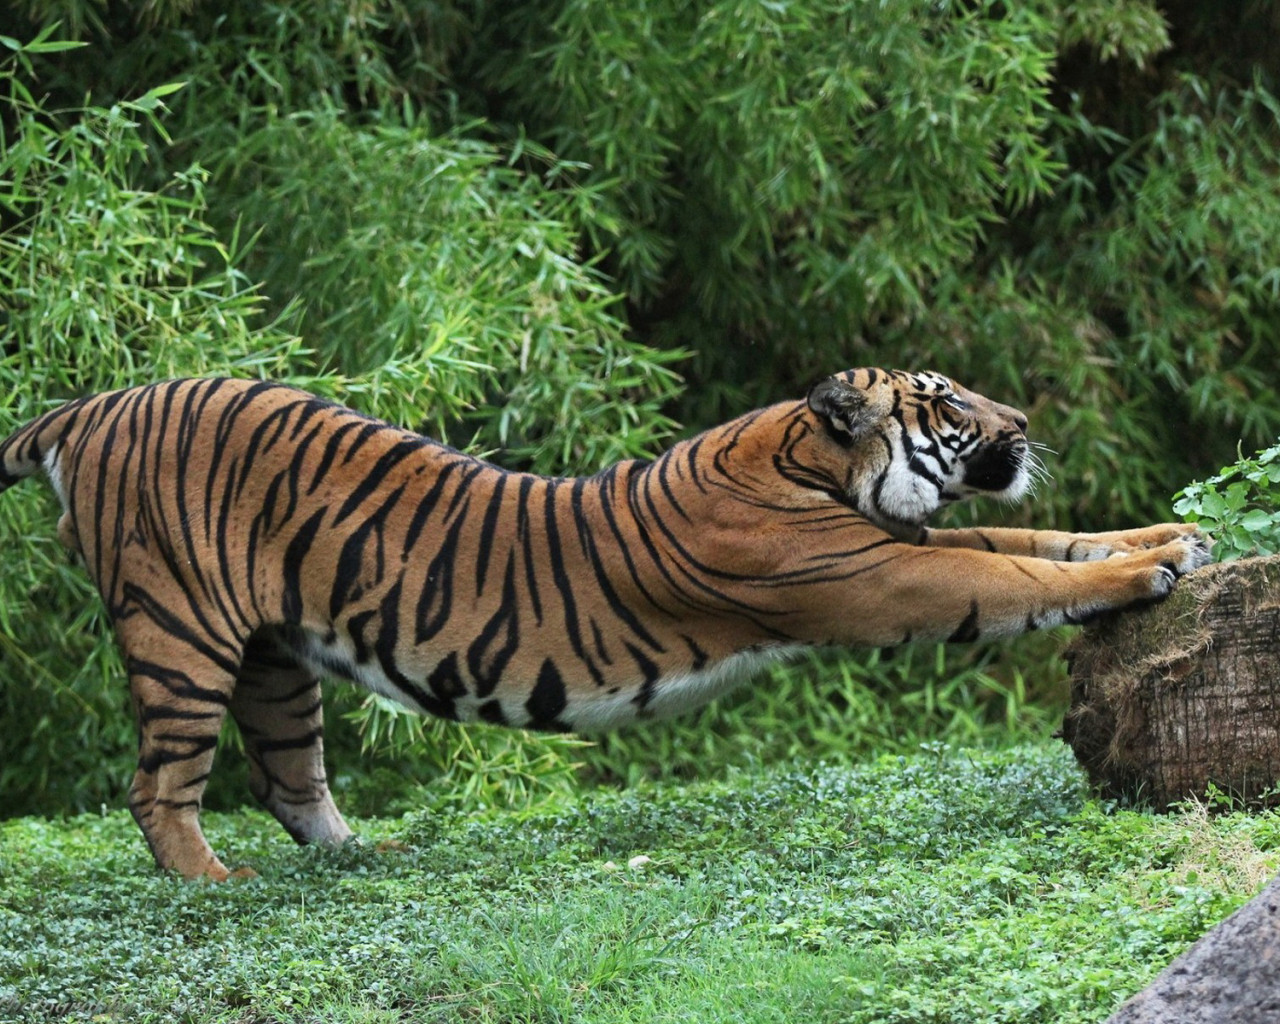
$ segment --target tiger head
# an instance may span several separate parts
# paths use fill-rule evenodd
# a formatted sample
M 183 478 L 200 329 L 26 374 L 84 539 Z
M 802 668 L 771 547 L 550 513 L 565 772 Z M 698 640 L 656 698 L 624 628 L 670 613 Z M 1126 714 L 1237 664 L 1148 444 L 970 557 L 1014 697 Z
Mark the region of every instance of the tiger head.
M 807 406 L 821 423 L 815 441 L 824 463 L 831 466 L 843 492 L 842 497 L 882 528 L 896 534 L 920 527 L 940 507 L 981 493 L 1011 502 L 1021 498 L 1031 484 L 1033 459 L 1026 436 L 1027 419 L 1020 411 L 982 397 L 938 373 L 853 369 L 820 380 L 808 391 Z

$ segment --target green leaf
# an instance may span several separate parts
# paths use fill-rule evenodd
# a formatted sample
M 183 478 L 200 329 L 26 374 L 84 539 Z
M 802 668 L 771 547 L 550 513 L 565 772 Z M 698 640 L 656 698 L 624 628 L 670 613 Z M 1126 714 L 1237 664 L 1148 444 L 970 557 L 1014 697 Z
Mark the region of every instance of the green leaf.
M 88 47 L 89 43 L 72 40 L 54 40 L 40 41 L 36 40 L 19 47 L 24 51 L 30 54 L 42 54 L 62 52 Z M 8 45 L 8 40 L 4 45 Z
M 1228 516 L 1232 510 L 1231 506 L 1223 495 L 1215 491 L 1206 491 L 1200 502 L 1200 508 L 1205 516 L 1216 519 L 1222 519 Z
M 1242 528 L 1253 533 L 1269 530 L 1276 524 L 1278 518 L 1277 514 L 1260 509 L 1254 509 L 1245 513 L 1238 521 Z
M 186 82 L 173 82 L 152 88 L 142 95 L 127 105 L 132 108 L 147 112 L 153 111 L 162 106 L 163 97 L 171 95 L 186 87 Z

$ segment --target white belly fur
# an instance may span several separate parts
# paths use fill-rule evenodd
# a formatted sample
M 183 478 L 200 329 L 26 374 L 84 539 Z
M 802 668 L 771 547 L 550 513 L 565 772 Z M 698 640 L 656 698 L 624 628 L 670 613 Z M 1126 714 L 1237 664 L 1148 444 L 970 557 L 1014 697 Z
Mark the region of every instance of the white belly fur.
M 739 652 L 705 668 L 671 674 L 655 682 L 650 699 L 642 710 L 637 700 L 642 688 L 639 684 L 616 687 L 604 687 L 593 693 L 572 695 L 559 721 L 572 729 L 587 732 L 601 731 L 639 721 L 660 719 L 691 711 L 740 685 L 768 665 L 798 653 L 804 645 L 782 644 Z M 304 645 L 294 653 L 319 675 L 340 675 L 422 714 L 425 710 L 384 675 L 376 662 L 357 663 L 351 643 L 337 636 L 328 643 L 314 634 L 306 634 Z M 524 692 L 499 699 L 507 723 L 522 727 L 531 720 L 525 705 L 529 693 Z M 495 698 L 467 695 L 456 698 L 455 707 L 459 718 L 464 721 L 477 719 L 479 707 Z
M 576 730 L 589 732 L 603 730 L 633 722 L 665 718 L 693 710 L 740 685 L 770 664 L 794 655 L 803 649 L 803 645 L 779 645 L 739 652 L 703 669 L 672 674 L 661 679 L 655 684 L 652 697 L 642 712 L 636 700 L 640 687 L 623 688 L 618 694 L 582 697 L 573 700 L 561 717 Z

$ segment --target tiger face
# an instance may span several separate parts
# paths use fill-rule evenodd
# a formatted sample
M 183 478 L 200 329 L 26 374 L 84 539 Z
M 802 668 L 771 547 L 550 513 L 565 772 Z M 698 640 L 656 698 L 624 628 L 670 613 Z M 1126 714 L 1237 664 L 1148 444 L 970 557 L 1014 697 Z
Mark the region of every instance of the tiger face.
M 821 437 L 831 449 L 826 458 L 845 461 L 844 488 L 848 501 L 877 525 L 895 535 L 911 534 L 943 506 L 972 496 L 985 495 L 1008 501 L 1018 501 L 1031 486 L 1033 462 L 1026 435 L 1027 419 L 1020 411 L 985 398 L 938 373 L 855 369 L 825 378 L 812 386 L 806 403 L 822 424 Z

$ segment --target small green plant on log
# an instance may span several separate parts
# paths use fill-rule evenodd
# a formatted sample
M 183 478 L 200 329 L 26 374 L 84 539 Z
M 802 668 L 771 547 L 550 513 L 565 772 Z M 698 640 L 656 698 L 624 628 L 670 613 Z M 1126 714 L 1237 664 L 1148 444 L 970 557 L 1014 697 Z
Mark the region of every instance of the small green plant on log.
M 1203 482 L 1193 482 L 1175 496 L 1174 511 L 1188 522 L 1195 522 L 1215 540 L 1214 555 L 1221 561 L 1252 555 L 1270 555 L 1280 552 L 1280 442 L 1246 457 L 1242 455 L 1237 461 Z

